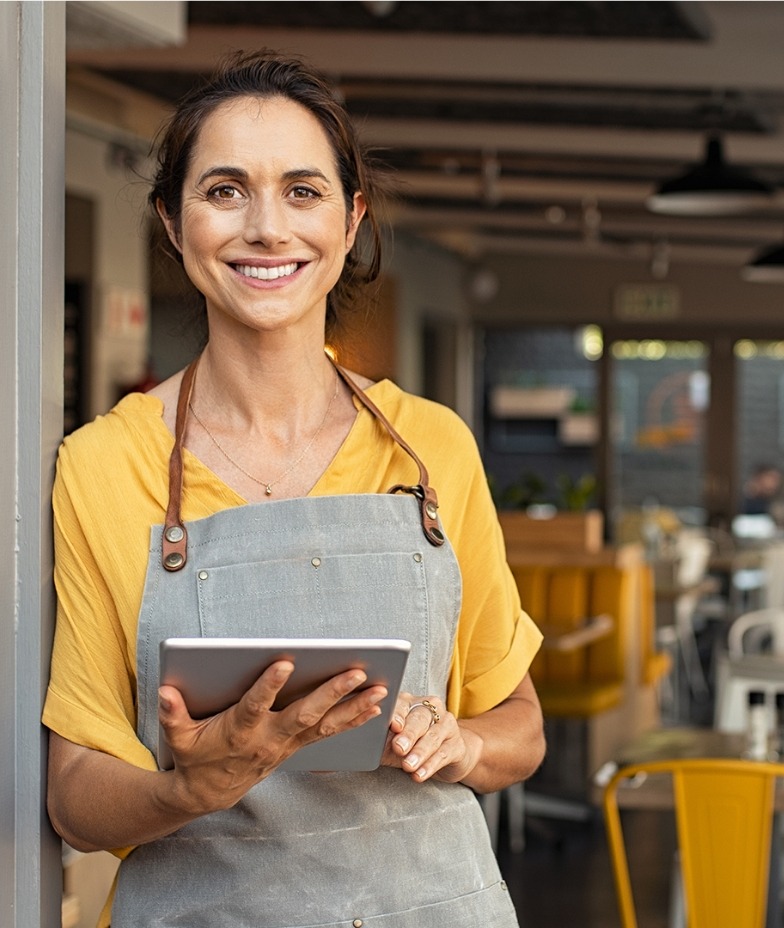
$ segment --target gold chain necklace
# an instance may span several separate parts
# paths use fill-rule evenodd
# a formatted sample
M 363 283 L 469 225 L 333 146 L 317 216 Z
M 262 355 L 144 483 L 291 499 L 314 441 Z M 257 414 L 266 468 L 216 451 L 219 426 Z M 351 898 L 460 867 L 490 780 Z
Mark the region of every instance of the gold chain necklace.
M 282 473 L 272 481 L 261 480 L 246 470 L 232 458 L 206 425 L 200 418 L 189 401 L 189 409 L 198 423 L 203 429 L 219 451 L 234 467 L 254 482 L 265 488 L 265 494 L 268 496 L 272 495 L 272 487 L 279 482 L 295 469 L 304 458 L 322 431 L 327 421 L 333 403 L 338 394 L 339 378 L 335 371 L 335 389 L 329 401 L 323 418 L 318 428 L 294 462 Z

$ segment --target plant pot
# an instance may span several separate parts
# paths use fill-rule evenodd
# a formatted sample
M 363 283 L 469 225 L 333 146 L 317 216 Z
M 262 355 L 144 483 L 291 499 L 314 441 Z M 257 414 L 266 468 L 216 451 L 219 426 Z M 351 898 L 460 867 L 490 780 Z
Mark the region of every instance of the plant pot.
M 547 548 L 567 551 L 598 552 L 603 548 L 603 513 L 598 510 L 589 510 L 582 512 L 558 512 L 548 517 L 535 517 L 524 511 L 500 511 L 499 518 L 507 547 Z

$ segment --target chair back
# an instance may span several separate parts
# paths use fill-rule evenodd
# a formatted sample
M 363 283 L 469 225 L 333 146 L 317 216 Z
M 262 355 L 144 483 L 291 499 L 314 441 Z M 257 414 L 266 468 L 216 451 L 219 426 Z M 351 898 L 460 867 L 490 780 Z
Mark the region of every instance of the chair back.
M 784 543 L 779 541 L 769 543 L 764 549 L 762 557 L 762 570 L 764 574 L 764 605 L 768 607 L 775 607 L 784 608 Z
M 730 660 L 737 660 L 747 653 L 759 653 L 761 637 L 770 635 L 772 643 L 772 652 L 779 656 L 784 656 L 784 607 L 770 607 L 748 612 L 736 618 L 732 623 L 728 631 L 727 645 Z M 754 631 L 759 632 L 756 636 L 756 645 L 752 643 L 755 639 Z
M 538 623 L 557 635 L 578 630 L 592 615 L 607 614 L 613 617 L 615 625 L 612 634 L 568 653 L 541 649 L 531 667 L 531 675 L 537 686 L 545 714 L 586 716 L 620 702 L 625 678 L 625 659 L 627 646 L 631 571 L 609 566 L 536 566 L 512 567 L 520 593 L 522 608 Z
M 709 561 L 713 548 L 713 543 L 700 529 L 682 529 L 678 534 L 675 541 L 675 551 L 678 559 L 677 582 L 682 586 L 689 586 L 700 582 L 706 575 Z
M 670 774 L 672 781 L 688 928 L 758 928 L 765 924 L 776 778 L 784 776 L 784 764 L 735 759 L 700 759 L 654 761 L 626 766 L 615 774 L 604 790 L 604 812 L 622 928 L 638 928 L 618 802 L 618 789 L 625 780 L 640 775 Z

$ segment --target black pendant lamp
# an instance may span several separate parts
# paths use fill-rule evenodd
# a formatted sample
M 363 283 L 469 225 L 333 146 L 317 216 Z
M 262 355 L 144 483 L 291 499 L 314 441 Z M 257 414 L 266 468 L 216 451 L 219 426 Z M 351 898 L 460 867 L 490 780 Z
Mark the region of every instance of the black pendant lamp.
M 742 270 L 741 275 L 742 279 L 751 282 L 776 283 L 784 283 L 784 241 L 764 248 L 757 253 Z
M 711 135 L 708 139 L 704 161 L 677 177 L 664 182 L 646 204 L 652 212 L 673 215 L 702 216 L 715 216 L 736 214 L 756 207 L 768 201 L 774 194 L 773 188 L 744 169 L 730 165 L 724 159 L 721 140 L 718 135 Z

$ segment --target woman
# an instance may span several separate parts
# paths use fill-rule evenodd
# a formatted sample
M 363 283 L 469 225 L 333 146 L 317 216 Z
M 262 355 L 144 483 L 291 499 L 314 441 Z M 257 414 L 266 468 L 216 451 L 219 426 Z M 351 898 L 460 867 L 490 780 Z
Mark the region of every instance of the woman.
M 352 285 L 378 272 L 375 181 L 342 110 L 321 78 L 298 61 L 264 53 L 239 57 L 182 102 L 165 131 L 151 201 L 206 308 L 209 338 L 200 359 L 147 394 L 133 394 L 62 444 L 54 497 L 58 625 L 44 720 L 51 730 L 49 808 L 56 830 L 77 850 L 114 849 L 123 859 L 112 905 L 101 924 L 125 926 L 436 926 L 517 925 L 474 794 L 498 789 L 530 775 L 541 762 L 544 746 L 540 708 L 526 671 L 542 637 L 520 607 L 475 445 L 466 427 L 448 410 L 338 368 L 324 351 L 327 321 L 350 300 Z M 395 637 L 412 641 L 412 651 L 379 770 L 369 773 L 296 774 L 275 769 L 299 747 L 375 718 L 384 688 L 360 689 L 363 673 L 346 671 L 281 712 L 269 708 L 293 668 L 287 660 L 272 664 L 236 706 L 208 720 L 192 720 L 177 689 L 157 686 L 157 647 L 164 636 Z M 356 253 L 358 228 L 368 218 L 375 256 L 364 271 Z M 159 722 L 174 755 L 175 769 L 162 772 L 155 763 Z M 315 560 L 336 570 L 307 570 Z

